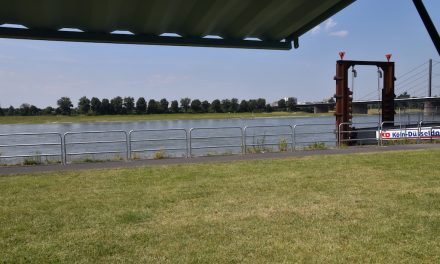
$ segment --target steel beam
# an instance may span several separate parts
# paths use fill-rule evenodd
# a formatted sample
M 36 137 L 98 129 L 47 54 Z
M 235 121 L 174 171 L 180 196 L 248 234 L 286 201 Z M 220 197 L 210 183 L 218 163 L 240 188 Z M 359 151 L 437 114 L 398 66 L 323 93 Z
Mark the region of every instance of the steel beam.
M 383 83 L 382 96 L 382 122 L 387 122 L 386 124 L 391 126 L 394 122 L 395 110 L 395 95 L 394 91 L 395 75 L 395 69 L 394 62 L 388 62 L 385 67 L 381 67 L 384 73 Z
M 336 70 L 336 76 L 333 78 L 336 82 L 336 92 L 335 96 L 336 102 L 336 110 L 335 114 L 336 118 L 336 129 L 340 129 L 343 131 L 349 131 L 349 125 L 347 124 L 351 122 L 351 114 L 348 110 L 348 104 L 347 99 L 349 91 L 348 84 L 348 72 L 349 64 L 345 63 L 346 62 L 341 60 L 337 61 Z M 338 141 L 340 142 L 348 138 L 348 133 L 338 133 Z

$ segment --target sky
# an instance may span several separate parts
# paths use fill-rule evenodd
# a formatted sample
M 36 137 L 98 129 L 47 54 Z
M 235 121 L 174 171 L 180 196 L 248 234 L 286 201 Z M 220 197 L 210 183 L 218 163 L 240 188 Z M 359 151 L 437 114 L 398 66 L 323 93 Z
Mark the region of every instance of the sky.
M 432 58 L 435 62 L 440 60 L 439 56 L 411 0 L 359 0 L 301 37 L 299 49 L 284 51 L 159 46 L 100 44 L 0 39 L 0 107 L 18 107 L 25 102 L 39 107 L 56 106 L 57 99 L 63 96 L 70 97 L 75 105 L 82 96 L 112 99 L 116 96 L 144 97 L 148 100 L 166 98 L 171 101 L 186 97 L 205 100 L 232 98 L 244 99 L 265 98 L 270 102 L 286 97 L 297 97 L 300 102 L 321 100 L 332 96 L 335 92 L 335 65 L 339 51 L 346 51 L 346 60 L 385 60 L 385 54 L 391 53 L 396 64 L 396 77 L 408 76 L 408 72 Z M 377 99 L 377 68 L 357 67 L 358 75 L 354 83 L 354 99 Z M 423 0 L 438 30 L 440 30 L 440 0 Z M 433 94 L 440 95 L 440 77 L 433 80 Z M 440 73 L 440 64 L 436 66 L 436 78 Z M 422 86 L 417 92 L 422 96 Z

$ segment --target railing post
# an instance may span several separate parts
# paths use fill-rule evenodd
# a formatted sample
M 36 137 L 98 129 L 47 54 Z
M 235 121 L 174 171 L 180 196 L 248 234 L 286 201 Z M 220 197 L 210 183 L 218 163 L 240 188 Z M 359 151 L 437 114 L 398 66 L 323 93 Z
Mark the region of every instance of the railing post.
M 380 126 L 379 137 L 380 142 L 380 146 L 383 146 L 383 140 L 382 136 L 383 130 L 383 126 L 384 122 L 381 122 Z
M 188 141 L 188 131 L 185 129 L 184 128 L 185 134 L 185 142 L 186 154 L 186 158 L 189 158 L 189 154 Z
M 343 133 L 343 131 L 341 131 L 341 126 L 345 124 L 344 122 L 343 122 L 339 124 L 337 130 L 337 135 L 338 135 L 337 137 L 338 149 L 342 148 L 341 147 L 341 138 L 344 138 L 343 136 L 341 137 L 341 133 Z
M 58 135 L 60 138 L 60 160 L 63 165 L 65 165 L 64 160 L 64 156 L 63 152 L 64 154 L 63 145 L 63 138 L 61 134 L 59 132 Z
M 292 139 L 291 148 L 291 152 L 294 152 L 294 147 L 295 149 L 294 142 L 294 134 L 293 136 L 294 132 L 294 130 L 292 126 L 293 125 L 289 125 L 289 126 L 291 130 L 291 141 Z
M 247 126 L 244 127 L 243 140 L 244 154 L 247 154 L 247 145 L 246 147 L 247 141 Z
M 128 141 L 129 157 L 131 161 L 132 159 L 132 143 L 131 145 L 132 141 L 132 134 L 134 130 L 130 130 L 128 134 Z
M 190 128 L 189 133 L 189 158 L 192 158 L 192 132 L 194 128 Z
M 381 124 L 379 123 L 377 123 L 377 131 L 378 135 L 377 140 L 377 146 L 380 147 L 381 131 Z
M 293 129 L 293 143 L 294 145 L 293 150 L 296 151 L 296 132 L 297 124 L 294 124 Z
M 67 136 L 69 132 L 65 132 L 67 133 L 64 133 L 63 137 L 64 147 L 64 164 L 67 164 L 67 151 L 66 136 Z
M 245 130 L 246 126 L 244 129 L 241 127 L 241 144 L 242 146 L 241 151 L 242 149 L 241 154 L 243 155 L 247 154 L 246 153 L 245 147 L 246 149 L 245 143 L 246 145 L 245 141 L 245 137 L 244 139 L 246 131 Z
M 128 139 L 129 141 L 128 135 L 126 131 L 124 131 L 125 136 L 126 150 L 126 161 L 128 162 L 130 159 L 129 154 L 130 156 L 129 152 L 130 152 L 129 144 Z

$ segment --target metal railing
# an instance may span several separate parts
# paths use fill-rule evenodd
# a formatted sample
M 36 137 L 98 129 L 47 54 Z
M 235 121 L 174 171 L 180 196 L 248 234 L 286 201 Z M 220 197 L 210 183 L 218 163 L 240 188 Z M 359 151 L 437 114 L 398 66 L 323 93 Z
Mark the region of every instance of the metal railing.
M 0 139 L 7 138 L 8 142 L 2 145 L 0 140 L 0 154 L 2 149 L 9 151 L 14 148 L 9 155 L 0 155 L 0 160 L 5 159 L 37 157 L 58 157 L 63 164 L 67 163 L 70 156 L 102 154 L 124 154 L 126 161 L 136 159 L 133 154 L 152 151 L 168 151 L 175 153 L 179 151 L 188 158 L 194 156 L 194 150 L 221 149 L 221 153 L 216 152 L 213 154 L 246 154 L 249 147 L 260 147 L 278 145 L 280 151 L 289 150 L 294 151 L 301 147 L 307 148 L 306 144 L 315 143 L 333 143 L 339 148 L 345 143 L 356 142 L 356 144 L 371 144 L 384 145 L 384 140 L 393 140 L 414 139 L 419 143 L 423 140 L 432 140 L 440 137 L 440 126 L 434 123 L 429 127 L 422 127 L 429 124 L 423 121 L 413 125 L 396 122 L 384 122 L 380 123 L 374 122 L 360 122 L 342 123 L 335 131 L 332 124 L 309 124 L 248 126 L 204 127 L 192 128 L 188 130 L 182 128 L 160 129 L 150 129 L 132 130 L 128 132 L 121 130 L 74 132 L 69 132 L 62 134 L 54 132 L 44 133 L 22 133 L 0 134 Z M 20 147 L 40 147 L 43 153 L 53 147 L 58 147 L 60 151 L 56 153 L 47 153 L 17 154 Z M 250 138 L 271 138 L 271 140 L 248 143 Z M 45 136 L 49 138 L 51 142 L 35 142 Z M 336 135 L 347 134 L 350 135 L 339 141 Z M 400 133 L 389 137 L 381 134 L 385 133 Z M 345 127 L 354 127 L 358 129 L 344 131 Z M 282 138 L 283 141 L 275 142 L 272 138 Z M 18 142 L 21 137 L 28 137 L 28 139 Z M 11 141 L 7 137 L 12 137 Z M 280 144 L 284 144 L 282 149 Z M 312 145 L 309 149 L 314 149 Z
M 280 145 L 280 142 L 273 143 L 263 140 L 259 142 L 250 144 L 247 143 L 248 136 L 247 132 L 251 129 L 267 129 L 272 130 L 278 128 L 286 128 L 291 132 L 289 133 L 279 133 L 273 132 L 269 134 L 264 133 L 262 134 L 253 134 L 252 136 L 253 138 L 257 137 L 262 137 L 263 139 L 266 137 L 272 138 L 273 137 L 279 137 L 277 138 L 284 136 L 290 137 L 290 141 L 288 140 L 287 139 L 286 144 L 291 146 L 291 151 L 293 151 L 295 147 L 294 144 L 294 133 L 293 126 L 289 125 L 261 125 L 259 126 L 245 126 L 243 130 L 243 141 L 244 153 L 246 154 L 248 150 L 248 146 L 253 147 L 259 147 L 263 148 L 266 146 L 273 146 Z
M 175 128 L 171 129 L 151 129 L 135 130 L 131 130 L 128 135 L 129 149 L 130 154 L 128 158 L 133 159 L 133 153 L 149 152 L 154 151 L 185 151 L 185 155 L 187 158 L 189 154 L 188 151 L 188 133 L 186 129 L 180 128 Z M 162 142 L 180 142 L 184 141 L 184 147 L 177 147 L 169 148 L 165 147 L 155 148 L 151 148 L 133 149 L 133 143 L 139 143 Z M 180 137 L 158 138 L 151 138 L 133 139 L 133 136 L 140 133 L 146 133 L 152 132 L 156 133 L 163 132 L 177 132 L 177 133 L 181 132 L 184 137 L 178 138 Z
M 189 131 L 189 157 L 193 157 L 193 150 L 200 149 L 215 149 L 224 148 L 222 149 L 229 148 L 241 148 L 241 154 L 244 154 L 243 145 L 243 127 L 231 127 L 207 127 L 191 128 Z M 215 139 L 240 139 L 240 145 L 211 145 L 197 146 L 193 146 L 194 141 L 203 141 Z M 231 135 L 209 136 L 211 135 L 194 137 L 193 134 L 197 131 L 220 131 L 220 130 L 224 131 L 225 130 L 235 131 L 236 130 L 240 132 L 239 136 Z
M 338 143 L 336 132 L 333 128 L 331 131 L 311 131 L 301 132 L 300 133 L 299 128 L 306 127 L 317 127 L 319 130 L 319 127 L 330 127 L 335 125 L 333 124 L 296 124 L 293 126 L 294 138 L 294 150 L 297 150 L 297 147 L 304 144 L 324 143 L 334 143 L 336 147 Z M 298 141 L 298 137 L 301 136 L 312 136 L 312 137 L 317 135 L 333 135 L 335 139 L 328 139 L 318 140 L 314 139 L 312 140 Z
M 362 143 L 367 142 L 375 141 L 378 146 L 382 145 L 381 144 L 380 138 L 377 137 L 378 133 L 380 135 L 381 128 L 381 124 L 377 122 L 348 122 L 344 123 L 341 123 L 338 128 L 338 135 L 344 135 L 344 134 L 348 135 L 346 139 L 338 139 L 338 147 L 340 148 L 345 144 L 349 145 L 356 144 L 362 145 Z M 351 129 L 349 130 L 343 130 L 343 127 L 348 125 Z M 376 128 L 372 127 L 359 127 L 360 126 L 368 126 L 371 125 L 375 125 Z M 360 137 L 361 134 L 368 134 L 367 137 Z M 370 132 L 375 137 L 369 137 Z M 358 128 L 355 128 L 356 125 Z
M 7 148 L 24 147 L 42 147 L 59 146 L 61 152 L 57 153 L 44 153 L 36 152 L 32 154 L 27 154 L 9 155 L 3 156 L 5 155 L 0 155 L 0 159 L 26 158 L 41 157 L 60 157 L 60 162 L 63 162 L 63 141 L 61 133 L 51 132 L 45 132 L 43 133 L 20 133 L 0 134 L 0 138 L 7 137 L 11 137 L 15 136 L 24 137 L 47 136 L 54 136 L 58 142 L 33 143 L 8 144 L 4 144 L 0 145 L 0 149 Z
M 126 131 L 120 130 L 111 130 L 107 131 L 97 131 L 75 132 L 68 132 L 63 135 L 64 149 L 64 164 L 67 164 L 67 157 L 70 156 L 86 155 L 101 154 L 118 154 L 125 153 L 125 158 L 128 162 L 129 158 L 128 135 Z M 67 146 L 81 145 L 96 144 L 113 144 L 116 143 L 125 143 L 125 150 L 111 150 L 97 151 L 75 152 L 68 152 Z M 85 135 L 90 134 L 94 135 L 105 134 L 110 134 L 108 133 L 119 134 L 124 136 L 124 140 L 102 140 L 82 141 L 78 141 L 68 142 L 67 140 L 69 136 L 78 135 Z

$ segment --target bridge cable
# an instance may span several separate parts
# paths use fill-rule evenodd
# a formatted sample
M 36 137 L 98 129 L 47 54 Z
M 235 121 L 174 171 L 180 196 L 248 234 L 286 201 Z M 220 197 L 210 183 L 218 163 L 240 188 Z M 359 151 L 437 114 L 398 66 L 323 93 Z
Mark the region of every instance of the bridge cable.
M 428 70 L 428 68 L 427 68 L 425 69 L 424 69 L 415 73 L 412 75 L 402 80 L 400 79 L 397 80 L 396 83 L 401 85 L 409 81 L 411 81 L 411 79 L 426 73 Z
M 411 86 L 413 83 L 422 79 L 427 79 L 426 76 L 421 76 L 416 79 L 414 79 L 410 82 L 409 82 L 404 85 L 396 85 L 396 92 L 399 91 L 404 91 L 405 87 Z
M 403 74 L 398 77 L 399 79 L 414 71 L 423 66 L 428 64 L 428 62 L 425 62 L 420 65 L 410 70 Z

